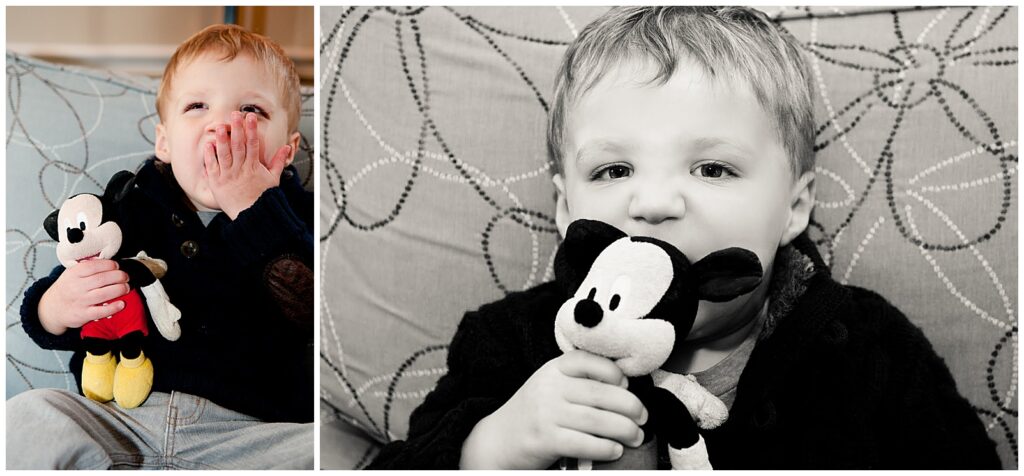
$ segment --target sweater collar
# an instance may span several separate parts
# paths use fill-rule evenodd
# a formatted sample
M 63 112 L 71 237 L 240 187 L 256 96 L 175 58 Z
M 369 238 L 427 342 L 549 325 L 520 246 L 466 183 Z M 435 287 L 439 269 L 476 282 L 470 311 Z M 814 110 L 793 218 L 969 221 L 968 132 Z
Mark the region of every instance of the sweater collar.
M 175 180 L 168 166 L 158 163 L 157 157 L 151 157 L 142 164 L 136 174 L 135 184 L 149 200 L 166 210 L 172 212 L 182 212 L 186 211 L 194 213 L 195 210 L 180 187 Z
M 762 340 L 768 338 L 774 331 L 779 322 L 793 311 L 794 306 L 805 293 L 811 278 L 820 272 L 828 273 L 827 267 L 824 263 L 816 247 L 804 232 L 785 247 L 779 249 L 776 255 L 768 295 L 768 315 L 764 323 L 758 339 Z

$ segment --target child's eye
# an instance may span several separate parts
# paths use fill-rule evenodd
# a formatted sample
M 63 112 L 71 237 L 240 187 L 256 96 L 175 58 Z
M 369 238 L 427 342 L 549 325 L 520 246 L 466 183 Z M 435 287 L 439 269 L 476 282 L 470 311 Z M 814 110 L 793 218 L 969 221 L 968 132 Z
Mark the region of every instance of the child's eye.
M 632 175 L 632 170 L 629 166 L 621 164 L 612 165 L 600 168 L 591 174 L 591 180 L 616 180 L 628 177 Z
M 266 111 L 262 108 L 256 105 L 252 104 L 241 105 L 240 111 L 244 113 L 254 113 L 261 116 L 265 118 L 270 118 Z
M 188 112 L 194 109 L 205 109 L 206 105 L 204 103 L 198 102 L 194 102 L 190 103 L 185 107 L 184 112 Z
M 736 176 L 735 170 L 723 163 L 711 162 L 710 163 L 706 163 L 699 166 L 696 171 L 700 174 L 701 177 L 708 178 L 717 178 L 732 177 Z

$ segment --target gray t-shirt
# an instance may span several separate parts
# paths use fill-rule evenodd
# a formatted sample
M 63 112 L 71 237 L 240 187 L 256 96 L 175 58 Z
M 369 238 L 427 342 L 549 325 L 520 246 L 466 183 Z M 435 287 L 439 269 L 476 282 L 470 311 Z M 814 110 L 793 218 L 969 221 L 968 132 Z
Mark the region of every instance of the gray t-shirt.
M 731 409 L 736 396 L 736 390 L 740 375 L 745 367 L 754 348 L 764 322 L 765 313 L 762 313 L 742 343 L 724 359 L 710 368 L 692 374 L 702 386 L 725 403 L 726 407 Z
M 204 226 L 208 226 L 215 216 L 221 212 L 215 211 L 198 211 L 197 214 Z

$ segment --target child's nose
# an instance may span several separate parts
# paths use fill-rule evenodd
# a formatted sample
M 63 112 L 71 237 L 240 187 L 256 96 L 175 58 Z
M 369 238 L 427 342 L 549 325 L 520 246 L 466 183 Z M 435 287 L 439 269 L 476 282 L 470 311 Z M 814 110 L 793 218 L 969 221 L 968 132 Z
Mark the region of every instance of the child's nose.
M 213 118 L 221 117 L 220 121 L 215 119 L 208 123 L 206 127 L 205 132 L 209 134 L 215 134 L 218 127 L 223 126 L 230 137 L 231 131 L 231 124 L 236 115 L 240 121 L 244 116 L 236 110 L 231 109 L 226 111 L 213 111 L 214 113 L 210 115 Z
M 686 207 L 684 197 L 676 187 L 662 181 L 658 183 L 647 184 L 637 188 L 630 201 L 628 212 L 631 219 L 651 224 L 657 224 L 669 220 L 681 219 L 685 213 Z
M 225 122 L 217 121 L 212 121 L 206 126 L 205 131 L 208 134 L 212 135 L 216 134 L 218 128 L 223 126 L 227 134 L 230 136 L 231 131 L 231 127 L 230 122 L 224 121 Z

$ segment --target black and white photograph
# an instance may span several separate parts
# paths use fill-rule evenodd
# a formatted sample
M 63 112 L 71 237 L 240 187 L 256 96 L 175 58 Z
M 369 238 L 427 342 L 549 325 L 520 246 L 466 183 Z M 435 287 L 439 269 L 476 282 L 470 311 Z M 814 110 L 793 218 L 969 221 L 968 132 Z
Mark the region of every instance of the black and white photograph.
M 1018 9 L 1012 6 L 594 7 L 543 5 L 509 7 L 435 6 L 320 6 L 318 67 L 319 469 L 834 469 L 1017 469 L 1018 465 L 1018 98 Z

